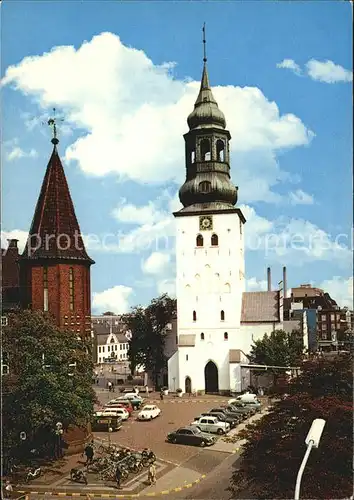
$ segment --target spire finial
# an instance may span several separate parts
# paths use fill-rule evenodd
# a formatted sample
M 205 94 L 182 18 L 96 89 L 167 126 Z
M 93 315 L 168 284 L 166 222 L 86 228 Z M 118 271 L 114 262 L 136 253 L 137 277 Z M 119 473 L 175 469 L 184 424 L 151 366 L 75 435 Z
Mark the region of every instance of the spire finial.
M 47 124 L 52 128 L 53 132 L 53 137 L 51 140 L 52 143 L 55 147 L 59 142 L 59 141 L 57 137 L 57 123 L 58 119 L 56 116 L 56 108 L 53 108 L 53 117 L 48 119 L 48 120 Z M 59 119 L 60 121 L 64 121 L 63 119 Z
M 207 62 L 206 49 L 206 35 L 205 26 L 205 22 L 204 22 L 202 31 L 203 31 L 203 62 L 205 63 Z

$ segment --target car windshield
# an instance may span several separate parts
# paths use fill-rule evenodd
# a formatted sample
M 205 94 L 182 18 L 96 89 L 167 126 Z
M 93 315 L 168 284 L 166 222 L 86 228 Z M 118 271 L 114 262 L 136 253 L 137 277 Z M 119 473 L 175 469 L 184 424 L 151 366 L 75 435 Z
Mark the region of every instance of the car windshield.
M 154 407 L 152 406 L 147 406 L 149 405 L 145 406 L 144 405 L 143 411 L 150 411 L 154 410 Z

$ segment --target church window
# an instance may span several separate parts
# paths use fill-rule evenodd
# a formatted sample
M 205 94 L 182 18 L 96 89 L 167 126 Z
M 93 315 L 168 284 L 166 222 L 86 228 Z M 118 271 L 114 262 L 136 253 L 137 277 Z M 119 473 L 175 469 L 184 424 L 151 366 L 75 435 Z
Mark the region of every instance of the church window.
M 223 141 L 220 139 L 218 139 L 216 143 L 216 145 L 217 157 L 218 161 L 223 162 L 225 161 L 225 146 L 224 141 Z
M 44 267 L 43 270 L 43 298 L 44 302 L 43 307 L 43 309 L 46 313 L 48 310 L 48 267 Z
M 196 311 L 193 311 L 193 321 L 196 321 L 197 319 Z
M 224 340 L 228 340 L 228 333 L 226 332 L 224 332 Z
M 112 337 L 110 341 L 112 343 L 114 343 L 114 338 Z
M 74 271 L 72 267 L 70 267 L 69 270 L 69 288 L 70 306 L 70 310 L 73 311 L 74 309 Z
M 199 192 L 206 194 L 211 192 L 211 182 L 209 181 L 203 181 L 199 183 Z
M 118 347 L 117 344 L 115 344 L 114 349 L 116 352 Z
M 213 234 L 211 237 L 211 245 L 214 246 L 218 246 L 218 236 L 217 234 Z
M 220 318 L 222 322 L 223 321 L 225 320 L 225 313 L 223 309 L 220 314 Z
M 99 353 L 101 353 L 101 347 L 99 345 Z
M 205 138 L 201 140 L 200 145 L 201 157 L 202 161 L 210 161 L 211 159 L 211 147 L 210 140 L 206 138 Z
M 203 247 L 203 236 L 200 234 L 198 234 L 196 240 L 196 246 L 199 247 Z
M 231 291 L 231 287 L 229 283 L 225 283 L 224 286 L 224 293 L 230 293 Z
M 204 332 L 203 334 L 202 332 L 200 336 L 201 340 L 204 340 L 205 338 Z
M 186 361 L 188 361 L 188 355 L 186 355 Z
M 195 150 L 192 150 L 190 154 L 190 160 L 192 164 L 195 162 Z
M 107 349 L 109 353 L 110 351 L 110 346 L 108 344 Z

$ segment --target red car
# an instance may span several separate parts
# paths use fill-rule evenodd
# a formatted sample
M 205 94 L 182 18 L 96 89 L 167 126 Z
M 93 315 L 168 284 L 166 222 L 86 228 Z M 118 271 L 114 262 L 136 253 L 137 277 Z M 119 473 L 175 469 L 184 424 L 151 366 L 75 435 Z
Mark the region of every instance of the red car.
M 129 412 L 129 416 L 131 416 L 133 409 L 131 402 L 128 400 L 120 400 L 116 402 L 114 401 L 116 400 L 113 400 L 108 403 L 105 406 L 106 409 L 109 409 L 109 407 L 120 407 L 124 408 Z

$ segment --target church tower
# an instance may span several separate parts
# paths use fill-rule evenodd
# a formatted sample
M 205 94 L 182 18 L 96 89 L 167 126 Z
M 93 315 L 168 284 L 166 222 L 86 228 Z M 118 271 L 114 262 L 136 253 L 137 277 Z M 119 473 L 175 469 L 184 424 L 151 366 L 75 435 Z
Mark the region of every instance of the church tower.
M 62 328 L 69 329 L 82 338 L 90 336 L 91 332 L 91 303 L 90 280 L 90 266 L 95 263 L 88 255 L 85 249 L 66 178 L 57 147 L 59 142 L 56 136 L 55 120 L 51 119 L 48 123 L 54 126 L 53 150 L 46 171 L 25 248 L 20 258 L 20 277 L 21 303 L 22 307 L 47 312 L 53 316 L 57 325 Z
M 231 181 L 230 170 L 230 134 L 226 127 L 226 120 L 213 95 L 209 81 L 204 37 L 204 49 L 203 70 L 199 93 L 192 111 L 187 120 L 189 131 L 184 135 L 185 145 L 186 179 L 179 191 L 179 198 L 184 208 L 174 214 L 176 221 L 176 264 L 177 268 L 176 287 L 178 315 L 178 351 L 169 361 L 169 386 L 173 391 L 175 384 L 184 391 L 195 390 L 215 393 L 230 390 L 229 350 L 238 348 L 242 298 L 244 290 L 244 255 L 243 226 L 246 221 L 240 209 L 235 208 L 238 190 Z

